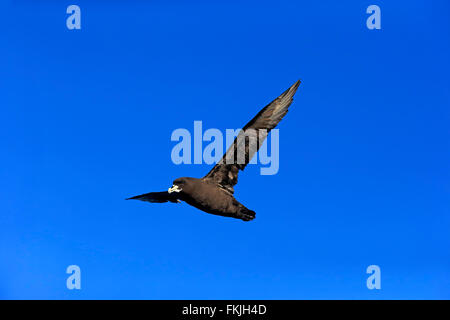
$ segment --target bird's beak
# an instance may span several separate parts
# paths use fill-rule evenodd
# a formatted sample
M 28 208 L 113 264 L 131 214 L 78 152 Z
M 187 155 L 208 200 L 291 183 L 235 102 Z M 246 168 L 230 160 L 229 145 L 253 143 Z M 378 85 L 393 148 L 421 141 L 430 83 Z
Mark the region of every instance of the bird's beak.
M 177 192 L 183 191 L 182 190 L 179 186 L 175 185 L 172 186 L 172 187 L 168 189 L 168 193 Z

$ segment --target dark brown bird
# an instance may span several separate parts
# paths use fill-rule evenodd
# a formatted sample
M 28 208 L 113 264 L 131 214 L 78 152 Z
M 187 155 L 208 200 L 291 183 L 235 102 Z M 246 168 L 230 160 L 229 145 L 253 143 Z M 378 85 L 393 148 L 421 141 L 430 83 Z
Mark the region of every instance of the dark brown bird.
M 255 218 L 255 212 L 247 208 L 235 199 L 233 187 L 237 184 L 238 172 L 245 168 L 264 141 L 271 129 L 275 128 L 287 112 L 293 100 L 294 95 L 300 83 L 300 79 L 277 98 L 265 107 L 243 128 L 222 158 L 205 177 L 200 179 L 187 177 L 179 178 L 173 181 L 173 186 L 164 192 L 153 192 L 131 197 L 126 200 L 133 199 L 156 203 L 172 202 L 177 203 L 181 200 L 205 212 L 217 215 L 236 218 L 249 221 Z

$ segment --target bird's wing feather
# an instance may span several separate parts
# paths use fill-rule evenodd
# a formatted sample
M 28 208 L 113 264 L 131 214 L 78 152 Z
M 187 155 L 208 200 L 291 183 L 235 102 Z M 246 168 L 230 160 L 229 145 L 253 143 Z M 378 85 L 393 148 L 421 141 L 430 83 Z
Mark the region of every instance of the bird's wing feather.
M 140 195 L 136 196 L 126 199 L 127 200 L 138 200 L 150 202 L 155 203 L 161 203 L 168 202 L 168 201 L 176 203 L 178 200 L 176 193 L 170 193 L 166 191 L 162 191 L 164 192 L 153 192 Z
M 293 97 L 300 83 L 300 79 L 288 89 L 277 98 L 265 107 L 241 130 L 236 138 L 223 157 L 203 179 L 213 182 L 232 193 L 234 192 L 233 186 L 236 185 L 239 170 L 244 170 L 245 168 L 266 138 L 271 129 L 275 128 L 288 111 L 289 107 L 293 101 Z

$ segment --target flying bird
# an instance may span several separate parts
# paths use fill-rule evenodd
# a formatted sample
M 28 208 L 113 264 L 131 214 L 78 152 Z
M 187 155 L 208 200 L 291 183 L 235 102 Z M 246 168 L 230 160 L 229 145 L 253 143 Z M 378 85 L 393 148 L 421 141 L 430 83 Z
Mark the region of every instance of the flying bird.
M 152 192 L 132 197 L 125 200 L 134 199 L 153 203 L 178 202 L 183 201 L 207 213 L 249 221 L 255 219 L 255 212 L 247 208 L 234 198 L 234 187 L 237 183 L 239 170 L 244 170 L 267 136 L 271 129 L 275 128 L 288 111 L 296 91 L 300 84 L 299 80 L 277 98 L 265 107 L 249 122 L 245 125 L 221 159 L 205 177 L 199 178 L 184 177 L 174 180 L 172 186 L 167 191 L 159 192 Z

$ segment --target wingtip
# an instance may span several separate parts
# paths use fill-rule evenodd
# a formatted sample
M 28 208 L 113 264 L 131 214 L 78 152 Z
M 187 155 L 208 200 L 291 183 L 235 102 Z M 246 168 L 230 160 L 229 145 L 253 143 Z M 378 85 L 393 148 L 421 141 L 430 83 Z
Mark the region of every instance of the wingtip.
M 301 80 L 299 79 L 288 89 L 280 96 L 285 97 L 290 97 L 292 98 L 296 92 L 301 82 Z

